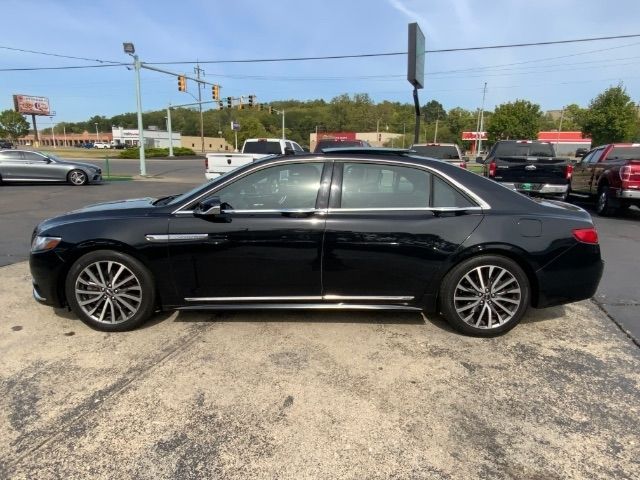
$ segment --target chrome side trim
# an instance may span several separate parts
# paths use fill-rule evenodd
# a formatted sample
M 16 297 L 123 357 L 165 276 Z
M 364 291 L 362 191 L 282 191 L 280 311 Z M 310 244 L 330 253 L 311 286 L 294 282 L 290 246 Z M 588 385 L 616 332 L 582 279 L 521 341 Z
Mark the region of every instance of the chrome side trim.
M 180 306 L 175 308 L 178 310 L 194 311 L 205 310 L 282 310 L 348 310 L 352 311 L 357 310 L 380 310 L 378 311 L 387 310 L 421 312 L 422 308 L 405 305 L 383 304 L 356 304 L 334 303 L 263 303 L 225 304 L 215 303 L 217 304 L 194 305 Z
M 188 302 L 197 302 L 201 301 L 210 302 L 237 302 L 235 301 L 246 302 L 273 301 L 364 301 L 409 301 L 414 299 L 414 296 L 346 296 L 329 294 L 322 296 L 268 296 L 246 297 L 189 297 L 184 300 Z
M 389 208 L 332 208 L 328 209 L 328 213 L 339 212 L 371 212 L 382 211 L 380 212 L 389 211 L 434 211 L 438 212 L 461 211 L 482 211 L 481 207 L 478 206 L 474 207 L 463 208 L 459 207 L 418 207 L 396 208 L 397 207 Z
M 255 297 L 193 297 L 185 298 L 185 301 L 190 302 L 208 301 L 219 302 L 234 302 L 238 301 L 243 302 L 276 301 L 317 301 L 322 300 L 322 296 L 259 296 Z
M 205 233 L 199 234 L 193 233 L 195 234 L 151 234 L 145 235 L 145 239 L 150 242 L 156 243 L 173 242 L 177 242 L 208 239 L 209 235 Z
M 410 301 L 414 299 L 414 296 L 346 296 L 340 295 L 328 294 L 323 296 L 323 300 L 336 301 Z

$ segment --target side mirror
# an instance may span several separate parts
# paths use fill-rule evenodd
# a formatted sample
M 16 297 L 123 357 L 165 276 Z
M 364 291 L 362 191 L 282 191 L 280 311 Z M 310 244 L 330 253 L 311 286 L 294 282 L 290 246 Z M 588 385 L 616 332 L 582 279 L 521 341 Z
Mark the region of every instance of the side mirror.
M 211 197 L 201 202 L 195 207 L 193 212 L 195 216 L 213 216 L 221 214 L 221 203 L 219 197 Z
M 285 155 L 294 155 L 295 153 L 294 149 L 290 147 L 285 147 L 284 152 Z
M 483 163 L 481 164 L 485 163 L 483 157 L 479 156 L 477 156 L 475 160 L 476 163 Z

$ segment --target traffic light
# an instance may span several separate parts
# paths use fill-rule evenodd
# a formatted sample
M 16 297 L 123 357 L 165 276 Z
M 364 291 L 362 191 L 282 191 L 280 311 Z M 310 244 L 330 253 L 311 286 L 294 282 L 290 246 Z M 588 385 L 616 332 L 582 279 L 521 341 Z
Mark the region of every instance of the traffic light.
M 212 96 L 214 101 L 218 101 L 220 99 L 219 92 L 219 85 L 213 85 L 212 88 Z
M 219 108 L 221 111 L 224 107 L 224 105 L 223 101 L 219 100 L 218 103 Z
M 248 98 L 248 104 L 249 108 L 252 108 L 254 105 L 254 100 L 255 96 L 253 95 L 249 95 Z
M 182 92 L 186 92 L 187 90 L 186 77 L 181 75 L 179 76 L 178 77 L 178 90 Z
M 228 109 L 232 108 L 232 97 L 227 97 L 227 107 Z

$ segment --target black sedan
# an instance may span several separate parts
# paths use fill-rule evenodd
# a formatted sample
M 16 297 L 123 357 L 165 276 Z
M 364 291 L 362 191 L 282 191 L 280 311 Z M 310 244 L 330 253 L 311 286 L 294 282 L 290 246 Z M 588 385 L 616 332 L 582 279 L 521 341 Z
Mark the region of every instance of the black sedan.
M 529 306 L 539 308 L 587 299 L 596 292 L 603 268 L 597 234 L 589 215 L 578 207 L 559 202 L 531 199 L 459 167 L 399 150 L 343 149 L 321 154 L 273 157 L 243 166 L 184 194 L 155 199 L 146 198 L 94 205 L 42 222 L 34 231 L 30 261 L 35 299 L 53 307 L 69 306 L 87 325 L 110 332 L 135 328 L 160 309 L 375 309 L 441 312 L 454 328 L 472 335 L 489 336 L 505 332 L 518 324 Z

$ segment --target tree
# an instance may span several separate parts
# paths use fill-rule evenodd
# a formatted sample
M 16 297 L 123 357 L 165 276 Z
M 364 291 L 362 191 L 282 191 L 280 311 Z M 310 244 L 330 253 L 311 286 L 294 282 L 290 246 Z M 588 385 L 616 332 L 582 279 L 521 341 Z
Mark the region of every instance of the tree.
M 267 136 L 267 131 L 260 121 L 253 117 L 247 117 L 237 121 L 240 125 L 240 129 L 238 132 L 238 148 L 240 149 L 245 140 L 251 138 L 259 138 Z M 235 141 L 235 136 L 233 131 L 229 129 L 225 131 L 225 138 L 229 144 L 234 145 Z
M 29 133 L 29 124 L 21 114 L 12 110 L 6 110 L 0 113 L 0 137 L 7 137 L 13 141 L 26 135 Z
M 609 88 L 592 100 L 583 118 L 583 133 L 590 135 L 594 145 L 609 143 L 628 141 L 632 140 L 637 128 L 638 121 L 636 107 L 630 98 L 622 84 Z
M 498 106 L 493 114 L 487 120 L 488 126 L 487 130 L 490 141 L 505 139 L 532 139 L 537 137 L 542 118 L 542 113 L 539 105 L 530 102 L 525 100 L 517 100 L 514 102 L 506 103 Z
M 425 121 L 429 123 L 438 120 L 442 121 L 446 119 L 447 114 L 444 108 L 441 103 L 435 100 L 431 100 L 426 104 L 422 107 L 422 111 Z
M 477 118 L 475 114 L 460 107 L 457 107 L 452 109 L 448 112 L 446 122 L 451 133 L 458 139 L 460 139 L 463 131 L 475 131 Z

